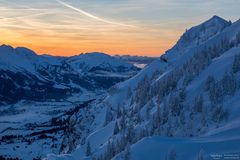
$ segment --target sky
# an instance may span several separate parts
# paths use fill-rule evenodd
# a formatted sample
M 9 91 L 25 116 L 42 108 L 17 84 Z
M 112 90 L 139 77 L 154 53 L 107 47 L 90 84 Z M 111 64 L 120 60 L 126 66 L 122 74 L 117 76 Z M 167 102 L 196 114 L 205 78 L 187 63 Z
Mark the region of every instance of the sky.
M 234 21 L 240 19 L 240 0 L 39 0 L 0 0 L 0 43 L 15 46 L 23 46 L 34 50 L 39 54 L 48 54 L 62 56 L 69 56 L 89 52 L 104 52 L 112 55 L 117 54 L 143 55 L 150 56 L 158 56 L 162 54 L 173 46 L 185 30 L 210 18 L 215 14 L 226 19 Z

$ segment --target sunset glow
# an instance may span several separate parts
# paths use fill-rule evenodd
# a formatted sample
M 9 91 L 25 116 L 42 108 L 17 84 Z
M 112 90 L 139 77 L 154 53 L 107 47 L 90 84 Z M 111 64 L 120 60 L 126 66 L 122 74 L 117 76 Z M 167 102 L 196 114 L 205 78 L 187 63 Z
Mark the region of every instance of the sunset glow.
M 96 51 L 111 54 L 124 54 L 139 55 L 158 56 L 175 44 L 178 38 L 187 28 L 200 22 L 216 14 L 234 20 L 238 18 L 233 15 L 239 15 L 240 11 L 236 8 L 240 6 L 240 2 L 232 0 L 226 1 L 221 0 L 208 2 L 185 0 L 181 2 L 174 0 L 167 1 L 165 0 L 134 0 L 126 1 L 94 0 L 90 1 L 72 0 L 43 0 L 39 1 L 31 0 L 0 0 L 0 9 L 1 13 L 0 20 L 0 43 L 16 46 L 22 46 L 30 48 L 40 54 L 47 54 L 68 56 L 86 52 L 91 52 Z M 208 5 L 215 5 L 216 10 L 208 10 Z M 178 8 L 173 7 L 178 4 Z

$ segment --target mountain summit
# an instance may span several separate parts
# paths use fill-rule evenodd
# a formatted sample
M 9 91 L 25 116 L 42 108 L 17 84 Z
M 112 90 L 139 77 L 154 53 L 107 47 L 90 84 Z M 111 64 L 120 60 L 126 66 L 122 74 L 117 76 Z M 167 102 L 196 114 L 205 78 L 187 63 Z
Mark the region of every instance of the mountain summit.
M 202 44 L 208 40 L 212 38 L 221 32 L 227 27 L 231 25 L 231 23 L 227 21 L 222 18 L 217 16 L 213 16 L 213 17 L 199 25 L 193 27 L 188 30 L 183 34 L 177 42 L 175 46 L 166 52 L 167 54 L 163 56 L 171 58 L 172 57 L 177 56 L 176 54 L 180 54 L 185 52 L 189 49 Z

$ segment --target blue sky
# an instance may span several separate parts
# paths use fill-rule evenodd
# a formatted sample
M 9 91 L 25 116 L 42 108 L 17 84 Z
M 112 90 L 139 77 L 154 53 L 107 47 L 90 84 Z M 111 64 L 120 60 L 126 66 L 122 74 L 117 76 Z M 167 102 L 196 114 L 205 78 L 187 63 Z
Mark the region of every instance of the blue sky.
M 202 22 L 210 18 L 214 15 L 220 16 L 228 20 L 234 21 L 240 18 L 240 0 L 213 0 L 209 1 L 199 0 L 43 0 L 39 1 L 35 0 L 0 0 L 0 29 L 3 34 L 0 39 L 2 43 L 6 43 L 15 46 L 24 46 L 32 48 L 39 53 L 49 53 L 57 55 L 70 55 L 83 52 L 100 51 L 115 54 L 158 55 L 162 54 L 166 50 L 174 44 L 185 29 Z

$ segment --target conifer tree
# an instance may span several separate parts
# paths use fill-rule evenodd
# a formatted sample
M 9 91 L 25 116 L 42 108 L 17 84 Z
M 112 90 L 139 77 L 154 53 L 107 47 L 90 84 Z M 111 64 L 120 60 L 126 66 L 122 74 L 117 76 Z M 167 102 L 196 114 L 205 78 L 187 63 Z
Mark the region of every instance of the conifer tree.
M 86 151 L 86 156 L 90 156 L 92 153 L 90 143 L 88 141 Z
M 119 126 L 117 120 L 114 127 L 114 135 L 116 135 L 119 131 Z

